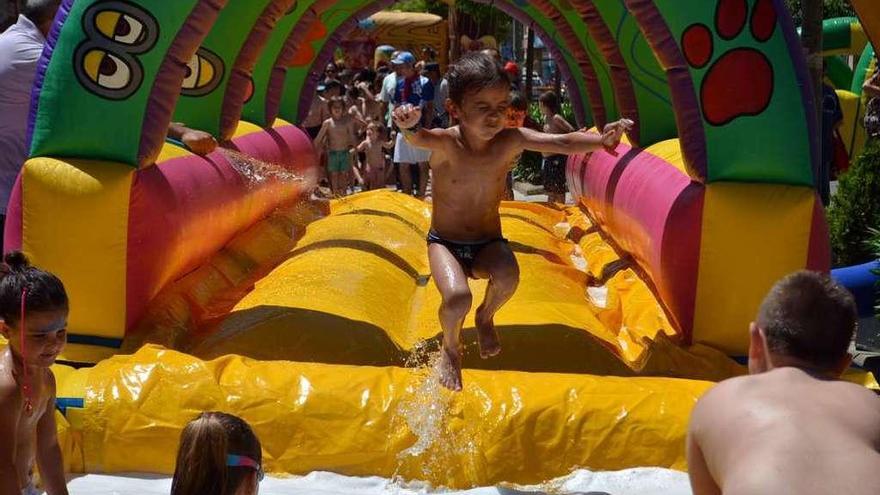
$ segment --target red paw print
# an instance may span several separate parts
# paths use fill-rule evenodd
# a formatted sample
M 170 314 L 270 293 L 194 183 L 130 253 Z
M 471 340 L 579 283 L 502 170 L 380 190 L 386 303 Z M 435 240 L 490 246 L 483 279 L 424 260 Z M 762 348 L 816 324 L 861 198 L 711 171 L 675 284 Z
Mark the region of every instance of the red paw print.
M 703 78 L 700 94 L 702 110 L 706 121 L 715 126 L 723 126 L 739 117 L 762 114 L 769 106 L 774 90 L 774 69 L 765 54 L 753 48 L 739 47 L 726 51 L 714 61 Z M 722 39 L 730 42 L 742 34 L 746 25 L 750 26 L 750 36 L 759 42 L 766 42 L 772 37 L 777 23 L 777 15 L 772 0 L 756 0 L 749 19 L 749 8 L 747 0 L 719 0 L 715 17 L 716 33 Z M 693 24 L 683 32 L 681 45 L 688 63 L 696 69 L 702 69 L 712 60 L 715 50 L 712 30 L 703 24 Z

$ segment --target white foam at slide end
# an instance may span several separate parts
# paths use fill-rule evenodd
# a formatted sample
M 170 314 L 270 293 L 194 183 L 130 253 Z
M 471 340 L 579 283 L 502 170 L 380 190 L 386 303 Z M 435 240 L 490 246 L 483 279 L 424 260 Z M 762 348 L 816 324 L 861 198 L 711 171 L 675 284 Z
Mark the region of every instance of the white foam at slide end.
M 432 491 L 416 483 L 396 483 L 384 478 L 372 477 L 366 478 L 348 477 L 326 472 L 314 472 L 302 477 L 280 478 L 267 477 L 260 485 L 260 495 L 276 495 L 298 493 L 313 495 L 410 495 L 434 493 L 442 493 L 452 495 L 527 495 L 560 494 L 621 495 L 692 495 L 686 473 L 660 468 L 637 468 L 622 471 L 608 472 L 575 471 L 569 475 L 538 486 L 495 488 L 491 487 L 449 492 Z M 68 485 L 71 495 L 166 495 L 170 492 L 171 482 L 170 478 L 142 475 L 112 476 L 91 474 L 72 479 Z

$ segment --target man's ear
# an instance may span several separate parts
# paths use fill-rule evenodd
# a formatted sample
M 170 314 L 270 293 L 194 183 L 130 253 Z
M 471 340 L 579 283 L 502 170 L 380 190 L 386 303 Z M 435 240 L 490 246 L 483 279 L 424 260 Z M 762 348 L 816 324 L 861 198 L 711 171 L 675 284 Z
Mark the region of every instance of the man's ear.
M 750 374 L 760 373 L 767 370 L 767 357 L 765 351 L 765 337 L 762 331 L 756 322 L 751 322 L 749 328 L 750 343 L 749 346 L 748 365 Z

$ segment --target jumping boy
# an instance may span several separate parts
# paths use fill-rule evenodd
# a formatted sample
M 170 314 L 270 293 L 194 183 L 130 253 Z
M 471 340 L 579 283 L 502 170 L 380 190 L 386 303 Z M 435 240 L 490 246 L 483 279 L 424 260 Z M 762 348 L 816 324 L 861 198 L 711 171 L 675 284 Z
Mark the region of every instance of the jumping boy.
M 327 168 L 329 173 L 332 193 L 337 196 L 344 195 L 349 181 L 349 174 L 352 168 L 352 162 L 351 151 L 358 141 L 357 136 L 357 124 L 345 111 L 345 100 L 341 97 L 332 97 L 329 103 L 331 117 L 325 121 L 315 140 L 319 145 L 328 149 L 328 164 Z
M 518 284 L 519 269 L 513 253 L 502 235 L 498 208 L 506 190 L 506 177 L 515 157 L 525 149 L 554 153 L 576 153 L 616 147 L 624 131 L 633 125 L 631 121 L 619 121 L 605 127 L 603 134 L 580 132 L 550 135 L 523 128 L 505 128 L 509 96 L 509 79 L 500 64 L 490 56 L 478 53 L 469 53 L 458 61 L 448 73 L 449 98 L 446 103 L 450 115 L 458 119 L 459 125 L 446 129 L 419 129 L 415 127 L 421 121 L 421 109 L 405 105 L 394 110 L 394 120 L 410 144 L 433 151 L 430 161 L 434 179 L 432 225 L 427 240 L 431 271 L 442 297 L 439 318 L 443 333 L 440 367 L 440 380 L 443 386 L 456 391 L 462 390 L 460 331 L 465 317 L 471 308 L 472 298 L 467 277 L 490 280 L 485 299 L 475 313 L 481 357 L 487 358 L 500 353 L 500 345 L 494 326 L 494 315 L 512 296 Z
M 691 416 L 687 445 L 689 474 L 695 495 L 822 494 L 870 495 L 880 493 L 880 398 L 865 387 L 838 380 L 850 363 L 848 349 L 856 327 L 856 310 L 852 295 L 827 276 L 802 270 L 786 277 L 773 287 L 762 303 L 756 321 L 750 325 L 749 376 L 733 378 L 717 385 L 699 400 Z
M 0 319 L 0 331 L 8 341 L 8 346 L 0 352 L 0 495 L 34 495 L 38 493 L 33 484 L 33 471 L 35 464 L 39 469 L 43 487 L 49 495 L 67 495 L 67 491 L 61 452 L 58 443 L 55 418 L 55 379 L 50 367 L 65 345 L 68 310 L 68 299 L 61 281 L 53 275 L 29 265 L 21 252 L 6 253 L 5 262 L 0 267 Z

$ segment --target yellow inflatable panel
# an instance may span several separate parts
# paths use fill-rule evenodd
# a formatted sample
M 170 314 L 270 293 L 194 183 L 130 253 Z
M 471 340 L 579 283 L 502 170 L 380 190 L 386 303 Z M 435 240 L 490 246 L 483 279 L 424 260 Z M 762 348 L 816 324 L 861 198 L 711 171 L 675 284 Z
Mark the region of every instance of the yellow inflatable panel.
M 534 483 L 566 474 L 576 467 L 610 470 L 641 466 L 685 468 L 684 441 L 689 413 L 698 397 L 712 385 L 708 382 L 652 378 L 623 378 L 511 372 L 464 371 L 465 389 L 460 395 L 439 390 L 435 379 L 426 369 L 382 368 L 284 362 L 261 362 L 230 355 L 210 361 L 149 345 L 130 356 L 117 356 L 90 368 L 59 375 L 59 396 L 85 398 L 84 410 L 68 409 L 62 444 L 73 457 L 69 466 L 91 473 L 138 472 L 172 473 L 181 429 L 202 410 L 221 410 L 241 416 L 251 424 L 264 445 L 264 464 L 269 472 L 299 474 L 321 469 L 354 476 L 400 476 L 459 488 L 501 482 Z
M 257 359 L 274 359 L 356 365 L 401 366 L 426 344 L 436 347 L 440 333 L 437 313 L 442 299 L 430 277 L 425 240 L 430 220 L 429 205 L 400 194 L 379 191 L 331 202 L 330 216 L 307 224 L 303 234 L 275 268 L 240 253 L 267 242 L 261 236 L 233 241 L 237 255 L 220 254 L 158 300 L 151 309 L 145 337 L 127 339 L 125 349 L 132 352 L 145 342 L 161 343 L 206 359 L 234 353 Z M 640 373 L 716 380 L 742 373 L 742 368 L 718 351 L 684 349 L 675 344 L 677 335 L 650 289 L 630 268 L 616 274 L 599 287 L 588 289 L 588 281 L 600 278 L 604 266 L 619 258 L 576 208 L 563 209 L 544 205 L 507 202 L 501 208 L 502 225 L 521 268 L 521 282 L 514 296 L 495 318 L 504 349 L 500 356 L 483 361 L 473 349 L 465 353 L 464 367 L 543 372 L 586 373 L 632 376 Z M 476 348 L 473 310 L 465 320 L 463 337 L 467 349 Z M 487 285 L 485 281 L 471 281 L 475 307 L 481 302 Z M 585 233 L 577 244 L 569 238 L 574 228 Z M 232 306 L 221 308 L 238 289 L 239 300 Z M 285 246 L 282 235 L 272 246 Z
M 694 331 L 693 338 L 695 343 L 711 343 L 727 353 L 733 354 L 748 348 L 748 325 L 757 313 L 758 307 L 771 286 L 782 277 L 805 266 L 816 193 L 812 188 L 766 184 L 714 183 L 706 185 Z
M 851 92 L 843 90 L 836 90 L 840 103 L 842 112 L 844 117 L 840 129 L 840 133 L 849 154 L 850 160 L 855 160 L 863 151 L 867 136 L 863 123 L 864 119 L 864 112 L 867 101 L 867 96 L 857 95 Z
M 680 140 L 676 138 L 663 141 L 654 144 L 646 148 L 645 151 L 649 152 L 665 160 L 687 176 L 690 176 L 684 164 L 684 160 L 680 145 Z
M 24 207 L 22 211 L 24 250 L 34 265 L 49 267 L 64 283 L 72 304 L 68 325 L 72 333 L 121 339 L 125 328 L 127 244 L 129 197 L 134 169 L 114 164 L 90 160 L 63 160 L 41 157 L 28 160 L 23 168 L 22 189 Z M 80 250 L 72 254 L 69 248 L 73 244 Z M 67 352 L 76 353 L 77 347 L 72 346 Z M 66 354 L 63 358 L 77 360 Z

